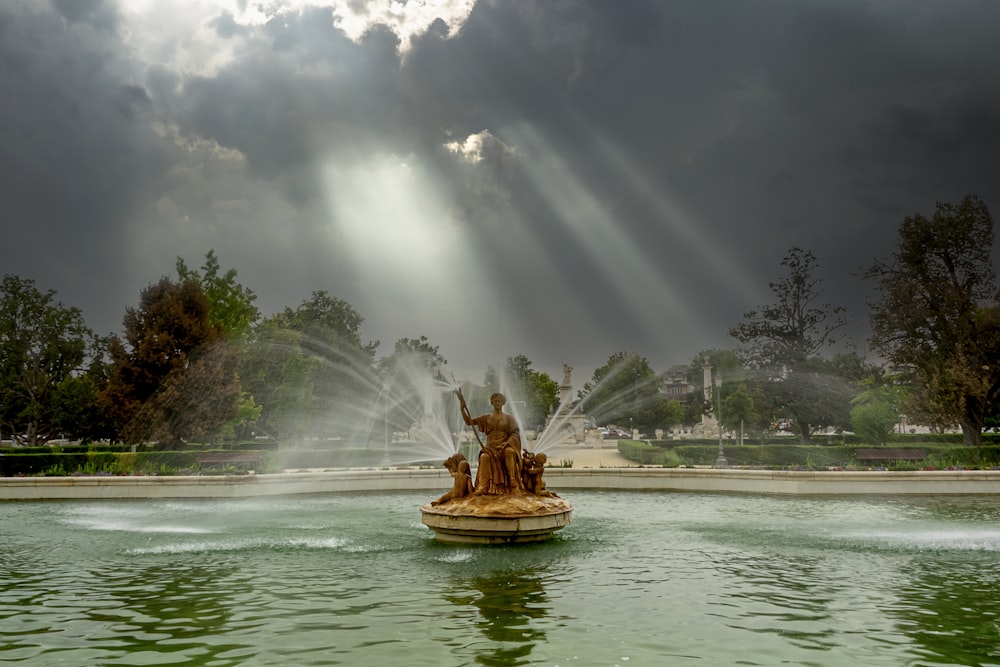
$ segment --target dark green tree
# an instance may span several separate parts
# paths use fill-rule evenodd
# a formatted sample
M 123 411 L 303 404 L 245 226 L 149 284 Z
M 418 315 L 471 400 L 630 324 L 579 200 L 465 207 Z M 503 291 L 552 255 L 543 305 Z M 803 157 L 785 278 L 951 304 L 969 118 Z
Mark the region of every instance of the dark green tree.
M 753 393 L 746 382 L 739 382 L 722 402 L 721 407 L 721 415 L 723 427 L 739 434 L 741 444 L 743 436 L 747 431 L 756 432 L 760 429 L 760 422 L 759 415 L 756 409 Z
M 505 366 L 505 384 L 510 395 L 507 399 L 519 407 L 516 412 L 522 422 L 522 428 L 540 429 L 544 427 L 547 418 L 558 400 L 558 383 L 547 374 L 532 369 L 532 362 L 524 355 L 518 355 L 507 359 Z
M 323 291 L 317 291 L 295 309 L 287 308 L 282 312 L 263 321 L 254 330 L 239 372 L 244 388 L 253 395 L 262 408 L 259 426 L 265 433 L 283 437 L 340 435 L 345 429 L 352 432 L 368 418 L 381 388 L 373 359 L 378 342 L 362 343 L 360 328 L 364 319 L 350 304 Z
M 392 354 L 379 360 L 378 367 L 380 374 L 384 375 L 393 371 L 402 362 L 419 365 L 431 379 L 442 382 L 448 380 L 447 361 L 440 353 L 438 346 L 431 345 L 427 337 L 423 335 L 416 339 L 402 338 L 396 341 Z
M 688 400 L 686 423 L 693 424 L 701 422 L 705 415 L 717 420 L 719 408 L 718 399 L 724 403 L 740 382 L 745 382 L 748 375 L 735 351 L 723 349 L 710 349 L 698 353 L 689 364 L 692 390 Z M 706 367 L 710 373 L 709 385 L 706 392 L 705 375 Z M 723 423 L 726 424 L 726 418 L 723 414 Z
M 661 429 L 665 432 L 669 431 L 672 427 L 683 424 L 685 419 L 685 408 L 679 401 L 661 396 L 658 396 L 655 400 L 651 401 L 644 412 L 646 416 L 644 423 L 638 428 L 648 431 L 649 438 L 654 435 L 656 429 Z
M 801 442 L 808 442 L 813 431 L 826 426 L 845 427 L 849 425 L 850 400 L 853 396 L 852 377 L 842 375 L 851 365 L 844 360 L 830 359 L 823 356 L 836 342 L 836 332 L 846 325 L 846 308 L 819 303 L 823 293 L 821 280 L 815 277 L 816 259 L 812 253 L 793 246 L 782 262 L 787 275 L 777 282 L 768 283 L 777 302 L 744 313 L 745 321 L 732 328 L 729 333 L 741 343 L 740 356 L 744 365 L 751 371 L 758 390 L 770 405 L 757 406 L 758 410 L 781 411 L 790 418 Z
M 876 282 L 879 296 L 871 305 L 872 345 L 896 365 L 907 369 L 913 381 L 906 413 L 916 422 L 939 428 L 960 424 L 966 446 L 980 446 L 986 416 L 995 410 L 1000 392 L 1000 310 L 991 257 L 994 239 L 993 221 L 985 203 L 973 196 L 967 196 L 959 204 L 939 203 L 931 219 L 917 213 L 905 218 L 899 229 L 899 246 L 891 260 L 876 262 L 865 275 Z
M 68 424 L 60 421 L 59 403 L 61 392 L 69 390 L 70 378 L 82 372 L 88 337 L 92 336 L 79 309 L 68 307 L 57 301 L 54 291 L 41 292 L 32 281 L 8 274 L 0 282 L 0 428 L 14 435 L 16 440 L 32 446 L 42 444 L 54 437 L 58 437 Z
M 434 401 L 442 392 L 445 385 L 450 384 L 450 374 L 447 369 L 447 360 L 440 354 L 439 347 L 432 345 L 425 335 L 416 339 L 404 338 L 397 340 L 390 355 L 379 360 L 377 368 L 382 385 L 378 402 L 382 404 L 389 429 L 393 431 L 409 431 L 431 407 Z
M 864 442 L 876 445 L 885 445 L 892 437 L 899 422 L 901 411 L 907 400 L 907 388 L 886 382 L 876 374 L 862 382 L 862 390 L 852 401 L 851 418 L 853 430 Z
M 260 413 L 254 431 L 276 437 L 302 436 L 305 431 L 305 416 L 314 410 L 313 374 L 322 364 L 317 357 L 308 355 L 301 343 L 302 334 L 291 328 L 282 314 L 263 319 L 252 331 L 241 361 L 239 373 L 243 389 L 251 394 L 260 406 Z
M 87 356 L 89 360 L 81 373 L 75 373 L 67 377 L 59 386 L 55 401 L 57 425 L 60 432 L 70 439 L 87 442 L 115 438 L 115 432 L 110 422 L 105 415 L 99 402 L 101 393 L 107 385 L 111 365 L 108 353 L 108 337 L 93 336 L 89 339 Z
M 606 364 L 596 369 L 591 380 L 577 393 L 583 404 L 583 412 L 597 424 L 614 424 L 643 431 L 651 431 L 657 428 L 668 428 L 674 424 L 675 412 L 668 400 L 659 390 L 660 378 L 652 369 L 646 359 L 634 353 L 622 351 L 611 354 Z

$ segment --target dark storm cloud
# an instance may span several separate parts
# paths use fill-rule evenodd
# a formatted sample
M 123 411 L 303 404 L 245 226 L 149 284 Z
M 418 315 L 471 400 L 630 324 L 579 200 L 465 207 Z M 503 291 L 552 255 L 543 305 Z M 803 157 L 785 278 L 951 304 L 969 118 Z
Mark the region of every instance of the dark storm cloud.
M 0 214 L 4 227 L 4 271 L 36 279 L 42 287 L 57 289 L 62 299 L 106 321 L 109 313 L 121 313 L 127 292 L 114 290 L 118 267 L 125 263 L 120 242 L 136 202 L 146 195 L 146 185 L 169 166 L 138 127 L 150 110 L 149 98 L 120 57 L 113 10 L 98 2 L 57 3 L 60 13 L 49 12 L 43 3 L 0 3 L 0 132 Z M 117 303 L 105 304 L 101 295 L 110 292 Z
M 725 333 L 750 308 L 770 300 L 767 283 L 780 277 L 780 261 L 792 244 L 815 252 L 832 302 L 848 305 L 859 322 L 867 318 L 859 269 L 892 252 L 901 217 L 974 192 L 999 209 L 1000 85 L 995 44 L 1000 4 L 959 0 L 916 2 L 648 2 L 480 1 L 459 30 L 436 21 L 412 39 L 379 25 L 355 42 L 334 25 L 343 10 L 314 6 L 283 9 L 258 26 L 240 18 L 248 4 L 222 5 L 183 25 L 165 21 L 156 34 L 167 45 L 154 52 L 122 3 L 83 1 L 33 5 L 0 1 L 0 98 L 11 101 L 0 106 L 0 200 L 8 256 L 3 270 L 34 278 L 83 311 L 98 331 L 116 327 L 122 311 L 181 254 L 193 266 L 210 246 L 259 294 L 266 312 L 295 305 L 319 288 L 349 299 L 372 321 L 407 322 L 418 329 L 372 331 L 387 353 L 396 338 L 432 333 L 434 323 L 416 304 L 411 317 L 401 297 L 373 290 L 352 268 L 361 262 L 331 224 L 331 206 L 351 193 L 331 190 L 329 171 L 366 167 L 375 156 L 394 156 L 424 173 L 474 249 L 467 258 L 496 290 L 465 295 L 464 302 L 489 298 L 499 314 L 523 320 L 518 339 L 492 341 L 478 326 L 450 326 L 462 340 L 433 340 L 448 358 L 475 359 L 475 345 L 530 356 L 542 370 L 557 374 L 562 359 L 589 370 L 621 348 L 639 352 L 661 370 L 708 347 L 734 345 Z M 196 51 L 191 30 L 215 41 Z M 397 261 L 402 283 L 420 281 Z M 483 143 L 459 149 L 471 134 Z
M 534 47 L 533 68 L 514 60 L 514 76 L 493 73 L 492 80 L 511 82 L 501 97 L 546 128 L 543 132 L 590 185 L 615 200 L 623 232 L 634 235 L 666 264 L 665 281 L 687 286 L 721 331 L 739 317 L 740 304 L 726 299 L 734 291 L 715 281 L 704 259 L 670 237 L 670 221 L 643 209 L 645 205 L 593 149 L 594 133 L 625 150 L 640 172 L 682 202 L 708 240 L 731 265 L 759 278 L 761 289 L 778 274 L 778 262 L 792 243 L 812 250 L 819 256 L 830 298 L 849 305 L 858 319 L 866 317 L 856 270 L 891 251 L 901 216 L 974 191 L 997 201 L 996 167 L 990 164 L 997 148 L 997 79 L 991 33 L 997 26 L 997 8 L 987 3 L 879 3 L 770 3 L 765 9 L 750 3 L 677 4 L 656 15 L 644 14 L 640 25 L 608 19 L 617 15 L 601 2 L 593 12 L 579 5 L 538 4 L 520 14 L 525 22 L 503 32 L 517 44 L 520 59 Z M 464 44 L 490 43 L 485 34 L 502 20 L 467 25 Z M 522 86 L 524 76 L 549 85 Z M 489 61 L 502 69 L 507 62 L 496 56 Z

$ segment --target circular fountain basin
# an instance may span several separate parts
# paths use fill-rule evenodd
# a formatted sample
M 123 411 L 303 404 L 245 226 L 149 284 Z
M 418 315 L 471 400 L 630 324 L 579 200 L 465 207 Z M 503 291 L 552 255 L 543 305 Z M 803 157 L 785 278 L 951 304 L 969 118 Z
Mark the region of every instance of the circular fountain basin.
M 0 616 L 3 633 L 2 665 L 290 665 L 316 667 L 333 663 L 425 667 L 448 665 L 779 665 L 978 665 L 997 662 L 996 619 L 1000 618 L 1000 507 L 995 496 L 801 496 L 689 492 L 573 491 L 574 522 L 545 543 L 507 548 L 442 544 L 416 517 L 427 490 L 225 498 L 118 499 L 0 503 Z
M 466 544 L 509 544 L 539 542 L 549 539 L 554 532 L 569 525 L 572 509 L 560 509 L 546 514 L 499 516 L 485 516 L 473 514 L 457 514 L 439 510 L 429 505 L 425 505 L 421 507 L 422 523 L 435 532 L 436 539 L 443 542 Z
M 539 542 L 549 539 L 553 533 L 569 524 L 572 510 L 572 506 L 560 497 L 543 497 L 530 494 L 516 493 L 500 496 L 474 495 L 448 501 L 439 505 L 427 504 L 421 507 L 423 524 L 435 532 L 436 539 L 443 542 L 467 544 L 507 544 Z

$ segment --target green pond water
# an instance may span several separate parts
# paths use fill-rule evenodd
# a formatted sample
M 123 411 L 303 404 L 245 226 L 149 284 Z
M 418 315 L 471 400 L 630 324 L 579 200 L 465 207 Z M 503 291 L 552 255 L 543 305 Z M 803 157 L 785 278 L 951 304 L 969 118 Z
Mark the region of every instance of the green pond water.
M 232 500 L 13 502 L 0 504 L 0 663 L 33 665 L 601 665 L 629 667 L 649 665 L 1000 665 L 1000 498 L 806 498 L 670 493 L 564 492 L 575 508 L 572 524 L 546 544 L 514 547 L 464 547 L 439 544 L 420 522 L 419 507 L 437 493 L 348 494 Z

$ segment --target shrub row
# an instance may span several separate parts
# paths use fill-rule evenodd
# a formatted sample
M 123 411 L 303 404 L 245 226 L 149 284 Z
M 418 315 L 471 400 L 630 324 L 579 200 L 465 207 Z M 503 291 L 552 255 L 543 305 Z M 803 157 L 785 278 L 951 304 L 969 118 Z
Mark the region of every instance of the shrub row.
M 872 464 L 859 464 L 854 460 L 855 447 L 788 444 L 760 445 L 731 445 L 724 445 L 724 454 L 729 465 L 763 468 L 796 468 L 823 469 L 833 467 L 867 467 Z M 718 445 L 702 441 L 698 444 L 678 444 L 674 441 L 655 441 L 651 443 L 619 440 L 619 452 L 627 459 L 643 465 L 661 465 L 669 467 L 679 465 L 713 465 L 718 455 Z M 977 449 L 956 445 L 919 441 L 919 446 L 926 451 L 925 461 L 887 462 L 890 467 L 902 469 L 965 467 L 995 467 L 1000 465 L 1000 444 L 989 444 Z
M 652 445 L 645 442 L 632 440 L 618 440 L 618 449 L 624 458 L 645 465 L 657 465 L 668 466 L 678 458 L 674 450 Z M 678 460 L 674 465 L 680 465 Z
M 261 452 L 261 461 L 255 468 L 258 472 L 276 472 L 286 468 L 378 467 L 384 465 L 385 451 L 384 447 L 362 447 L 337 441 L 333 445 L 317 449 L 283 449 L 275 452 L 273 447 L 268 447 L 270 451 L 252 450 L 242 447 L 189 449 L 168 451 L 108 451 L 97 448 L 75 448 L 75 452 L 51 448 L 30 448 L 6 449 L 0 452 L 0 476 L 33 475 L 104 474 L 171 474 L 197 472 L 202 470 L 196 460 L 199 454 L 213 452 L 227 452 L 236 450 Z M 441 466 L 445 457 L 431 457 L 425 460 L 412 456 L 413 452 L 427 451 L 427 447 L 423 448 L 410 444 L 392 444 L 388 453 L 391 461 L 405 461 L 413 465 Z M 463 447 L 465 455 L 472 461 L 480 448 L 474 442 Z M 226 471 L 225 465 L 212 465 L 211 470 Z M 241 464 L 235 464 L 231 468 L 237 471 Z
M 941 434 L 927 433 L 895 433 L 889 440 L 890 446 L 921 446 L 929 444 L 948 444 L 961 445 L 963 441 L 962 433 L 945 433 Z M 837 434 L 816 434 L 812 436 L 810 445 L 827 447 L 848 446 L 872 446 L 855 433 L 839 433 Z M 776 434 L 767 435 L 763 443 L 757 438 L 746 435 L 743 440 L 745 445 L 763 444 L 780 445 L 794 444 L 798 442 L 797 436 L 788 433 Z M 705 438 L 682 437 L 678 439 L 649 440 L 653 444 L 662 443 L 666 446 L 693 445 L 706 445 L 713 441 Z M 983 445 L 1000 444 L 1000 433 L 987 432 L 982 434 Z M 726 438 L 723 443 L 727 446 L 736 444 L 732 438 Z
M 207 450 L 199 451 L 121 452 L 94 451 L 81 453 L 50 452 L 44 453 L 13 453 L 0 455 L 0 476 L 35 475 L 108 474 L 169 474 L 186 473 L 200 470 L 196 457 Z M 271 464 L 268 456 L 262 456 L 260 465 L 256 466 L 257 470 L 263 471 L 268 470 Z
M 94 449 L 84 452 L 59 452 L 50 450 L 40 453 L 26 453 L 22 450 L 6 450 L 0 457 L 0 476 L 82 474 L 174 474 L 200 471 L 196 459 L 200 453 L 221 449 L 205 450 L 148 452 L 108 451 Z M 833 446 L 782 444 L 778 445 L 726 445 L 725 455 L 729 465 L 763 468 L 796 468 L 823 469 L 833 467 L 867 467 L 856 463 L 853 446 Z M 258 472 L 275 472 L 285 468 L 377 467 L 383 465 L 384 449 L 375 447 L 344 446 L 335 448 L 283 450 L 279 452 L 261 452 L 261 462 L 255 467 Z M 675 441 L 656 441 L 652 443 L 620 439 L 618 449 L 625 458 L 638 464 L 671 467 L 686 465 L 713 465 L 718 454 L 718 443 L 679 444 Z M 925 461 L 889 463 L 889 468 L 904 469 L 963 467 L 968 468 L 1000 466 L 1000 443 L 974 448 L 923 441 L 917 444 L 926 451 Z M 395 446 L 389 452 L 392 460 L 402 460 L 407 450 Z M 409 460 L 410 464 L 440 466 L 442 460 Z M 479 448 L 475 444 L 464 453 L 472 462 Z
M 0 450 L 0 454 L 6 455 L 21 454 L 48 454 L 52 453 L 75 454 L 84 454 L 92 452 L 132 452 L 132 446 L 125 444 L 92 443 L 86 444 L 61 444 L 54 442 L 47 445 L 32 447 L 5 447 Z M 273 451 L 279 448 L 279 443 L 275 441 L 265 440 L 258 441 L 252 440 L 216 444 L 210 445 L 212 451 Z M 179 443 L 164 451 L 183 451 L 202 452 L 206 450 L 207 445 L 203 443 Z M 147 445 L 140 445 L 137 450 L 155 450 L 155 446 Z

